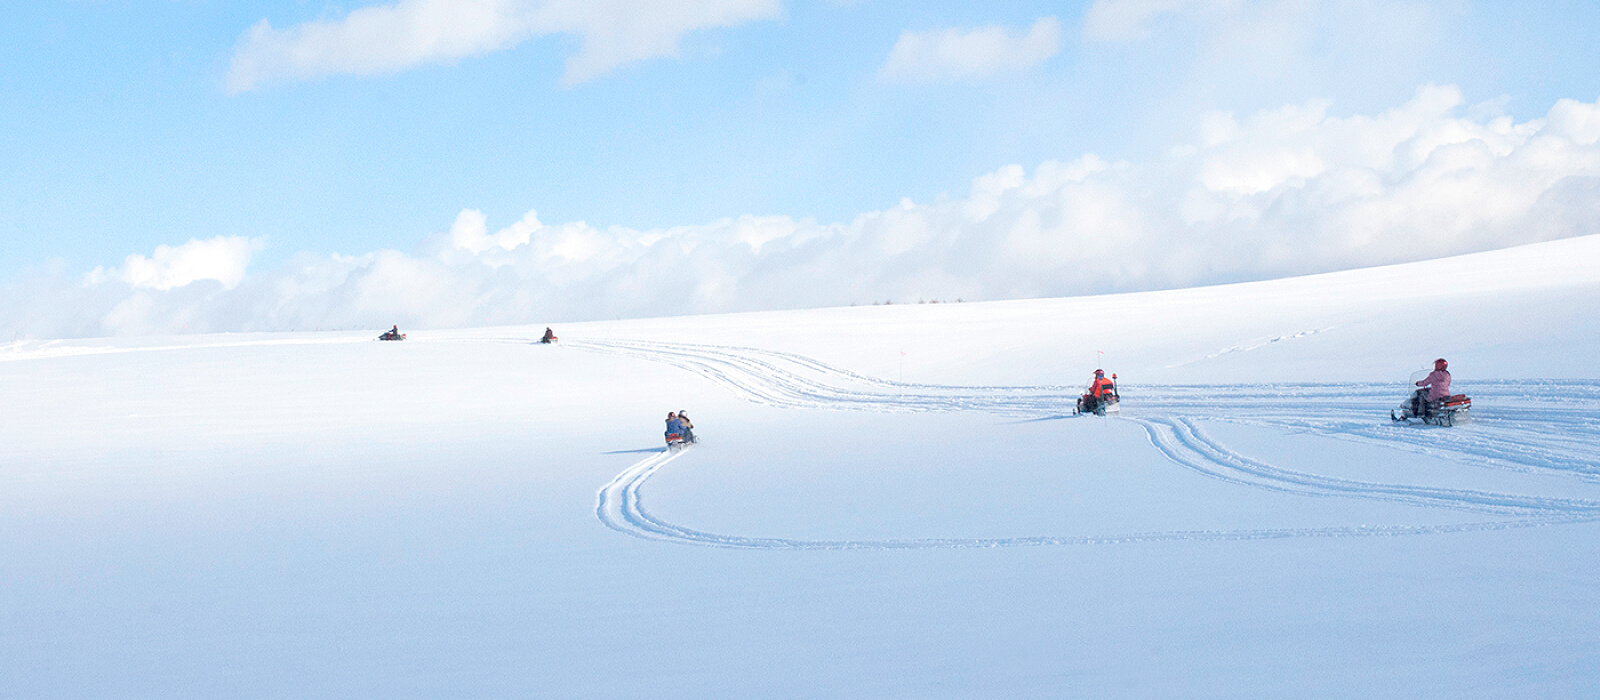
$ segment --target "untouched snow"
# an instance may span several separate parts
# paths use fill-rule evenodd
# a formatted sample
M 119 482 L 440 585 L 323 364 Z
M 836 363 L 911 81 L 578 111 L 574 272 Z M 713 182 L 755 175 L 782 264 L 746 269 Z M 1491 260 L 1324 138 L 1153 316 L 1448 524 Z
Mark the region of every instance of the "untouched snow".
M 555 347 L 534 344 L 544 326 L 412 333 L 405 343 L 376 343 L 372 334 L 312 333 L 21 342 L 0 347 L 0 440 L 0 698 L 369 697 L 801 698 L 1132 697 L 1506 698 L 1600 697 L 1600 362 L 1600 236 L 1416 264 L 1232 286 L 1073 299 L 856 308 L 569 324 Z M 1473 395 L 1475 422 L 1450 429 L 1390 424 L 1411 370 L 1446 355 L 1460 391 Z M 1071 417 L 1071 399 L 1097 363 L 1121 376 L 1125 404 L 1118 418 Z M 678 454 L 660 451 L 661 418 L 679 407 L 691 411 L 703 444 Z

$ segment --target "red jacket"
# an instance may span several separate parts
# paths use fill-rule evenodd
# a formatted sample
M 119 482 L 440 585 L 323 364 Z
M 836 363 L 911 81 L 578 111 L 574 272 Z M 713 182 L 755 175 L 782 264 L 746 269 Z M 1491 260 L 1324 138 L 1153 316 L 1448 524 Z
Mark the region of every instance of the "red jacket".
M 1097 398 L 1114 393 L 1114 380 L 1101 376 L 1092 381 L 1090 388 L 1090 394 Z

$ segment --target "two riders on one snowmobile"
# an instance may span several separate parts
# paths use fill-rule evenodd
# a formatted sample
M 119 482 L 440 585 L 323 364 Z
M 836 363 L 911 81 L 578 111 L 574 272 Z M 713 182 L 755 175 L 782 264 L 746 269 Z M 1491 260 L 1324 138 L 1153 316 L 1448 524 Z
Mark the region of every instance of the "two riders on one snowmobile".
M 1434 361 L 1433 370 L 1424 377 L 1413 382 L 1417 388 L 1406 404 L 1391 412 L 1391 419 L 1398 422 L 1407 422 L 1412 418 L 1417 418 L 1426 424 L 1449 426 L 1469 418 L 1471 400 L 1465 394 L 1450 394 L 1451 378 L 1447 362 L 1443 357 Z
M 666 429 L 665 436 L 668 449 L 678 449 L 697 442 L 693 432 L 693 425 L 688 416 L 686 411 L 681 410 L 676 412 L 668 412 L 666 420 Z
M 1119 397 L 1114 374 L 1107 378 L 1103 369 L 1096 369 L 1087 391 L 1077 399 L 1076 413 L 1091 413 L 1104 416 L 1108 411 L 1116 413 L 1119 409 Z

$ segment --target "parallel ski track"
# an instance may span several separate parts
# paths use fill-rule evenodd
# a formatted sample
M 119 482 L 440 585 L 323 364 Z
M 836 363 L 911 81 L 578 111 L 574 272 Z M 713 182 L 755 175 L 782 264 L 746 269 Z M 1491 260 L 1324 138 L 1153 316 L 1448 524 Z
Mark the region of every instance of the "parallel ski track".
M 1392 536 L 1507 529 L 1600 520 L 1600 501 L 1361 481 L 1294 471 L 1237 454 L 1206 434 L 1191 414 L 1197 411 L 1237 422 L 1276 426 L 1460 458 L 1512 471 L 1555 474 L 1600 482 L 1600 384 L 1581 382 L 1490 382 L 1472 387 L 1480 405 L 1516 406 L 1478 419 L 1472 431 L 1431 430 L 1388 425 L 1372 409 L 1396 401 L 1392 384 L 1288 384 L 1237 386 L 1220 393 L 1218 387 L 1138 386 L 1139 415 L 1122 414 L 1143 427 L 1151 444 L 1170 461 L 1211 478 L 1259 489 L 1317 497 L 1359 498 L 1468 512 L 1499 520 L 1446 525 L 1334 527 L 1241 530 L 1201 530 L 1056 537 L 817 540 L 747 537 L 706 532 L 667 522 L 645 509 L 641 488 L 654 474 L 687 451 L 655 453 L 623 471 L 597 493 L 596 515 L 605 526 L 642 539 L 706 546 L 752 549 L 888 549 L 981 548 L 1199 540 L 1246 540 L 1316 537 Z M 1077 389 L 1063 386 L 953 386 L 891 382 L 851 372 L 799 355 L 755 348 L 627 340 L 566 341 L 567 347 L 664 363 L 704 376 L 752 402 L 787 408 L 819 408 L 887 412 L 973 411 L 1032 417 L 1058 415 L 1076 399 Z

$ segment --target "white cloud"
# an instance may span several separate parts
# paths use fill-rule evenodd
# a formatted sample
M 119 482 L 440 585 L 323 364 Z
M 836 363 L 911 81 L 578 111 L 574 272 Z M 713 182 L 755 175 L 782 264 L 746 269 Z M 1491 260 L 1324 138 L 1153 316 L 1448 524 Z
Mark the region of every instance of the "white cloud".
M 532 37 L 561 33 L 575 35 L 582 40 L 577 54 L 568 59 L 561 82 L 568 85 L 584 82 L 625 64 L 652 58 L 676 56 L 682 36 L 697 29 L 733 25 L 777 16 L 781 10 L 780 0 L 403 0 L 394 4 L 357 8 L 341 19 L 306 22 L 280 31 L 263 19 L 241 37 L 225 82 L 229 93 L 248 91 L 275 80 L 301 80 L 336 74 L 370 75 L 396 72 L 426 64 L 444 63 L 506 49 Z
M 440 327 L 804 307 L 925 298 L 1001 299 L 1126 291 L 1269 278 L 1436 257 L 1600 232 L 1600 102 L 1561 101 L 1542 119 L 1521 122 L 1465 105 L 1454 87 L 1425 86 L 1404 104 L 1373 115 L 1331 116 L 1328 102 L 1314 101 L 1241 115 L 1214 113 L 1196 123 L 1196 139 L 1148 163 L 1108 162 L 1091 154 L 1028 169 L 1013 165 L 974 178 L 969 194 L 864 213 L 847 222 L 823 223 L 780 216 L 727 218 L 705 224 L 646 230 L 541 222 L 534 212 L 492 234 L 482 213 L 468 209 L 412 253 L 382 251 L 360 256 L 299 256 L 277 270 L 243 275 L 256 241 L 226 237 L 165 247 L 77 281 L 56 273 L 0 287 L 0 335 L 60 336 L 140 333 L 407 326 Z
M 1027 69 L 1040 64 L 1057 54 L 1060 48 L 1060 24 L 1055 17 L 1045 17 L 1036 21 L 1026 33 L 1014 33 L 1007 27 L 993 26 L 967 30 L 953 29 L 925 32 L 906 31 L 901 34 L 879 74 L 882 80 L 917 82 L 975 79 Z
M 703 28 L 733 26 L 752 21 L 778 17 L 783 9 L 780 0 L 551 0 L 540 4 L 535 22 L 539 33 L 560 32 L 581 36 L 582 45 L 578 53 L 567 61 L 561 81 L 565 86 L 581 83 L 629 63 L 664 56 L 677 56 L 680 39 L 689 32 Z
M 221 236 L 207 240 L 191 240 L 179 246 L 159 245 L 150 257 L 136 254 L 127 257 L 122 266 L 108 271 L 98 268 L 87 277 L 91 283 L 97 283 L 109 277 L 125 281 L 132 289 L 151 289 L 164 291 L 205 280 L 219 281 L 225 289 L 233 289 L 244 279 L 248 264 L 254 253 L 263 247 L 262 240 L 231 236 Z
M 495 248 L 509 252 L 528 243 L 533 233 L 543 227 L 537 217 L 536 211 L 530 211 L 518 222 L 491 235 L 487 233 L 487 219 L 479 210 L 464 209 L 457 217 L 449 232 L 451 243 L 454 248 L 475 255 L 482 254 Z

